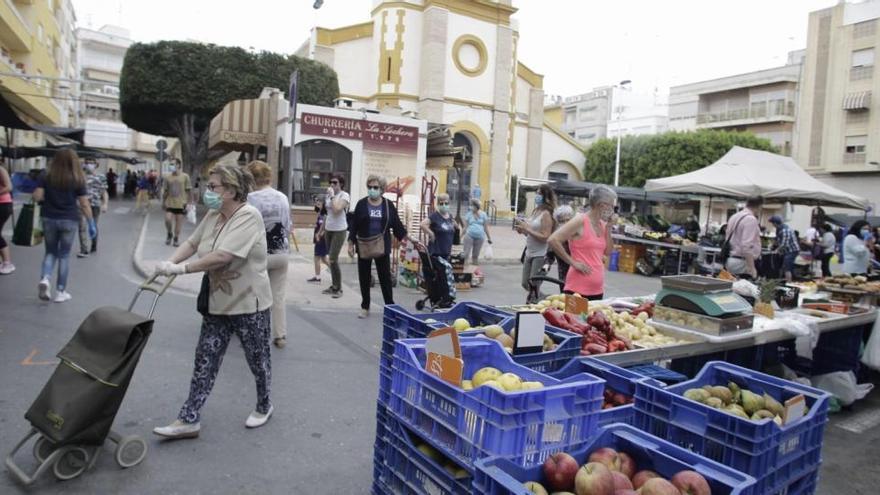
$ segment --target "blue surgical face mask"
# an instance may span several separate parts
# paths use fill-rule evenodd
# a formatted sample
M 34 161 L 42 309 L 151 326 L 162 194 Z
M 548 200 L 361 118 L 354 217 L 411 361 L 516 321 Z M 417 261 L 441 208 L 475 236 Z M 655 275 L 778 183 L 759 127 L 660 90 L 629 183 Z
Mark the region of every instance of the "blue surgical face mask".
M 862 239 L 865 240 L 867 240 L 871 238 L 871 234 L 870 230 L 864 229 L 862 230 L 861 231 Z
M 219 209 L 222 205 L 222 199 L 219 193 L 209 190 L 205 190 L 203 197 L 203 202 L 207 208 L 214 210 Z
M 538 206 L 542 205 L 544 200 L 543 195 L 537 194 L 534 199 L 535 205 Z
M 177 169 L 176 166 L 172 165 L 168 167 L 170 168 L 169 169 L 170 173 L 175 173 Z
M 438 205 L 438 210 L 439 212 L 444 214 L 448 212 L 449 210 L 449 206 L 444 204 L 440 204 L 442 205 Z
M 378 199 L 381 195 L 381 191 L 378 189 L 368 189 L 368 194 L 369 198 L 374 199 Z

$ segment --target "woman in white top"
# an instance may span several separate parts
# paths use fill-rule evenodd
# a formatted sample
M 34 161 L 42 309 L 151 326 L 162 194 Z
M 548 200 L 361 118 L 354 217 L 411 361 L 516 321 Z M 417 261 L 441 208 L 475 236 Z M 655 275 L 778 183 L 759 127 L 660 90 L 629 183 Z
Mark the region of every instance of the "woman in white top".
M 830 277 L 832 274 L 830 268 L 830 260 L 835 253 L 836 239 L 833 233 L 830 224 L 827 223 L 819 226 L 819 238 L 818 243 L 821 250 L 820 258 L 823 277 Z
M 865 220 L 859 220 L 853 224 L 843 242 L 844 272 L 851 274 L 863 274 L 867 273 L 873 247 L 873 239 L 870 235 L 870 225 Z
M 535 208 L 528 219 L 516 219 L 513 226 L 517 232 L 526 236 L 526 245 L 523 260 L 523 265 L 521 281 L 521 286 L 528 292 L 527 303 L 534 303 L 540 296 L 540 281 L 532 284 L 530 279 L 538 274 L 541 270 L 548 247 L 547 242 L 555 227 L 553 213 L 556 207 L 556 197 L 554 191 L 546 184 L 542 184 L 538 187 L 534 200 Z
M 348 229 L 347 214 L 351 201 L 350 195 L 342 189 L 345 185 L 345 178 L 338 174 L 330 177 L 330 186 L 327 191 L 325 202 L 327 213 L 322 234 L 326 237 L 326 243 L 329 249 L 329 263 L 332 281 L 331 286 L 321 292 L 335 298 L 342 297 L 341 278 L 341 271 L 338 260 L 339 256 L 348 236 Z
M 283 348 L 286 344 L 286 312 L 285 301 L 289 248 L 289 238 L 291 229 L 290 205 L 286 195 L 271 187 L 272 173 L 270 167 L 263 161 L 253 161 L 246 167 L 254 178 L 256 189 L 248 194 L 248 203 L 260 211 L 265 225 L 268 257 L 267 266 L 273 301 L 271 316 L 273 342 L 276 347 Z
M 202 289 L 207 296 L 207 307 L 201 307 L 201 296 L 197 308 L 203 316 L 188 397 L 174 422 L 167 426 L 154 428 L 154 433 L 167 438 L 194 438 L 200 434 L 200 412 L 212 389 L 230 339 L 234 333 L 240 339 L 246 360 L 256 382 L 257 405 L 244 424 L 249 428 L 260 427 L 268 421 L 274 410 L 270 398 L 271 364 L 270 340 L 272 295 L 267 270 L 267 253 L 265 229 L 260 211 L 247 203 L 247 196 L 254 186 L 252 174 L 237 165 L 220 165 L 211 170 L 202 201 L 209 211 L 186 242 L 182 243 L 168 260 L 158 264 L 155 273 L 168 276 L 188 273 L 205 272 Z M 198 260 L 184 262 L 197 254 Z

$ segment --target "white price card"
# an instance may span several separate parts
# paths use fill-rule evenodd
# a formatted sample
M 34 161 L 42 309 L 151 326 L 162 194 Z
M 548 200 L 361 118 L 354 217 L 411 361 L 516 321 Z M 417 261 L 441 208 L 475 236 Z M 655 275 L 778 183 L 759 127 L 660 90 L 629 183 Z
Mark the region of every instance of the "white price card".
M 513 351 L 514 354 L 525 354 L 541 352 L 543 348 L 545 321 L 543 316 L 540 312 L 530 311 L 524 311 L 516 313 L 516 339 Z

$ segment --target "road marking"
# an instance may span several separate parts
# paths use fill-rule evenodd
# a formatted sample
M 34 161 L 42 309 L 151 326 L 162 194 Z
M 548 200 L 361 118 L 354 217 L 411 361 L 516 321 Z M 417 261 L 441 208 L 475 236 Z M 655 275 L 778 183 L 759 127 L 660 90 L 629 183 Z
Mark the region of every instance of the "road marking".
M 879 425 L 880 425 L 880 410 L 871 410 L 858 413 L 836 424 L 835 426 L 854 433 L 860 434 Z
M 21 366 L 46 365 L 56 365 L 59 361 L 33 361 L 33 358 L 38 354 L 38 349 L 34 348 L 28 355 L 25 359 L 21 361 Z
M 126 214 L 130 213 L 132 208 L 130 207 L 116 207 L 118 208 L 114 208 L 113 213 L 116 214 Z

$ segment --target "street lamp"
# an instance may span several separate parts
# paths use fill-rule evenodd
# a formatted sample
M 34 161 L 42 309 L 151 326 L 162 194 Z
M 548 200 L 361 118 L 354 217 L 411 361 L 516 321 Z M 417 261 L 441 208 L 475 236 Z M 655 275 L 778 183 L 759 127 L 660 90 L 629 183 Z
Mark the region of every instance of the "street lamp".
M 622 116 L 623 106 L 618 104 L 617 109 L 617 132 L 616 155 L 615 162 L 614 185 L 615 187 L 619 187 L 620 156 L 621 142 L 621 136 L 620 121 Z M 624 87 L 630 85 L 631 81 L 629 80 L 624 80 L 613 87 L 617 89 L 624 89 Z M 612 93 L 612 100 L 616 99 Z

